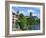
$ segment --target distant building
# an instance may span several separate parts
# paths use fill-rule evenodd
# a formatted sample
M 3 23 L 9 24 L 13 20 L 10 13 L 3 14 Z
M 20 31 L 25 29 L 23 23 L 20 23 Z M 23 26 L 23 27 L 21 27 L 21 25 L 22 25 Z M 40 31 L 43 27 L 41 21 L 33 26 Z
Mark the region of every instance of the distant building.
M 14 13 L 12 13 L 12 18 L 13 28 L 15 27 L 15 23 L 17 19 L 18 21 L 17 15 Z
M 38 18 L 37 16 L 31 16 L 32 19 L 33 17 L 36 21 Z M 31 18 L 28 16 L 26 16 L 26 18 Z
M 12 13 L 12 26 L 14 29 L 12 30 L 17 30 L 20 29 L 19 25 L 16 25 L 16 21 L 18 20 L 18 14 Z M 17 29 L 16 28 L 17 26 Z
M 38 18 L 37 16 L 32 16 L 32 19 L 33 17 L 36 21 Z

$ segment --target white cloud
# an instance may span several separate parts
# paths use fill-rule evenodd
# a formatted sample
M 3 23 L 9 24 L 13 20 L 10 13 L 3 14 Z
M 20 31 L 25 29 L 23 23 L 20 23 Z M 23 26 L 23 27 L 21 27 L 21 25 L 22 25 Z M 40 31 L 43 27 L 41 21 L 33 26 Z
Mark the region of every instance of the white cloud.
M 28 9 L 28 16 L 30 12 L 32 12 L 32 16 L 38 16 L 36 17 L 40 18 L 39 14 L 35 14 L 35 11 L 30 9 L 29 11 Z
M 20 10 L 19 13 L 24 13 L 24 11 Z
M 40 18 L 39 13 L 38 15 L 33 13 L 32 16 L 38 16 L 36 17 Z
M 32 15 L 35 16 L 35 14 L 33 14 L 35 11 L 30 9 L 29 11 L 28 9 L 28 14 L 29 16 L 30 12 L 32 12 Z
M 32 12 L 36 12 L 33 10 L 28 10 L 28 13 Z
M 16 11 L 12 9 L 12 12 L 16 13 Z
M 37 15 L 33 13 L 32 16 L 37 16 Z
M 24 14 L 24 11 L 20 10 L 19 9 L 19 14 L 22 13 Z M 12 9 L 12 12 L 16 13 L 16 11 Z
M 24 14 L 24 11 L 20 10 L 19 13 L 19 14 L 22 13 Z

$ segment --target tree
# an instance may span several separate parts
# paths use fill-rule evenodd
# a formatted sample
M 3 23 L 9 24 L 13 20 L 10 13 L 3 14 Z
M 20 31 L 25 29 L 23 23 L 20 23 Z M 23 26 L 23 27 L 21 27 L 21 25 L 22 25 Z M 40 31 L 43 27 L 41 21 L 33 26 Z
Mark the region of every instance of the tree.
M 37 24 L 40 24 L 40 19 L 38 19 L 36 20 Z
M 19 18 L 23 18 L 25 16 L 21 13 L 19 16 Z
M 30 18 L 32 16 L 32 12 L 30 12 Z
M 19 11 L 19 9 L 17 12 L 18 15 Z
M 28 30 L 29 28 L 31 31 L 32 28 L 31 27 L 34 23 L 35 25 L 35 20 L 32 16 L 32 12 L 30 12 L 30 15 L 27 19 Z
M 30 15 L 27 19 L 28 24 L 31 25 L 32 25 L 32 12 L 30 12 Z
M 21 13 L 19 16 L 19 22 L 20 20 L 19 25 L 21 30 L 25 30 L 26 28 L 26 17 Z

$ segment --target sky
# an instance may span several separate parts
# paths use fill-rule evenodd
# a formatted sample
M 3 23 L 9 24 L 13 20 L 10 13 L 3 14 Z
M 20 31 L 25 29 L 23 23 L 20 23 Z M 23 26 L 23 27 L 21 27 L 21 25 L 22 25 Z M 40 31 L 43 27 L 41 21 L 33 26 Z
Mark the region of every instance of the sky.
M 40 18 L 40 8 L 34 7 L 17 7 L 13 6 L 12 8 L 12 12 L 17 13 L 18 9 L 19 10 L 19 14 L 22 13 L 25 15 L 23 16 L 29 16 L 30 12 L 32 12 L 32 16 L 38 16 L 36 17 Z

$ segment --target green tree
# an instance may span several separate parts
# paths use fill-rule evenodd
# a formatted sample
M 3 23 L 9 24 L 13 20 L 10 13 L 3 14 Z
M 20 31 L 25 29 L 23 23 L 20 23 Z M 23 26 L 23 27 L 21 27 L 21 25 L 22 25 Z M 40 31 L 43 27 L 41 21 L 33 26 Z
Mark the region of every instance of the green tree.
M 28 24 L 31 25 L 32 25 L 32 12 L 30 12 L 30 15 L 27 19 Z
M 26 17 L 21 13 L 19 16 L 19 22 L 20 20 L 19 25 L 21 30 L 25 30 L 26 28 Z
M 30 12 L 30 15 L 27 19 L 27 23 L 28 29 L 32 30 L 31 29 L 32 21 L 32 12 Z
M 37 24 L 40 24 L 40 19 L 38 19 L 36 20 Z
M 32 12 L 30 12 L 30 17 L 32 17 Z
M 17 12 L 18 15 L 19 11 L 19 9 Z

